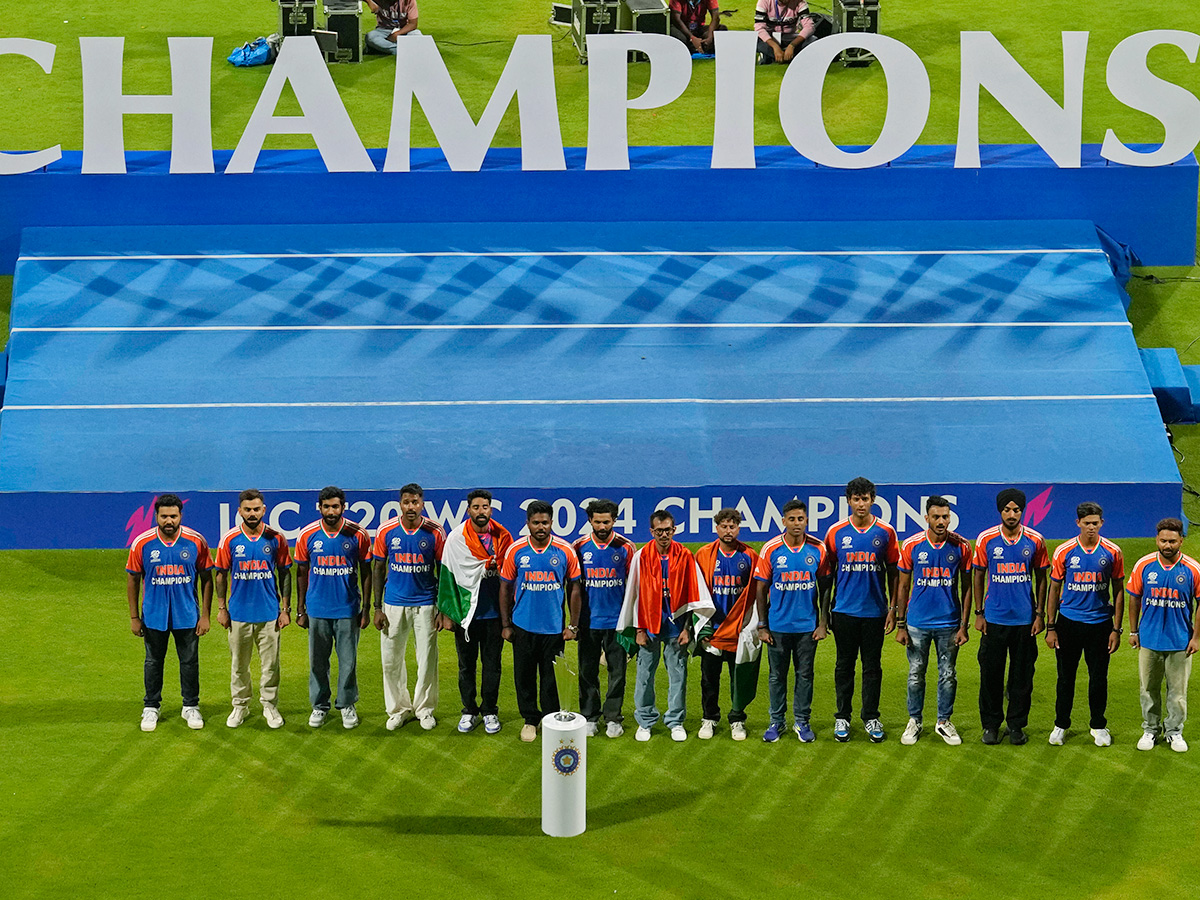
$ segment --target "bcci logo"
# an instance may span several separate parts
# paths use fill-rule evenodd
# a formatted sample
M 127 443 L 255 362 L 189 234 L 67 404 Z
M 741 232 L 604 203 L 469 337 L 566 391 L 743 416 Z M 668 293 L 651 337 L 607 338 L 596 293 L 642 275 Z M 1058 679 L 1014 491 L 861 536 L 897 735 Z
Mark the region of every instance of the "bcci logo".
M 745 571 L 747 567 L 747 564 L 744 560 L 739 562 L 738 567 L 739 571 Z
M 1110 561 L 1106 556 L 1099 556 L 1099 564 L 1102 566 L 1107 566 Z
M 263 549 L 264 555 L 270 557 L 275 552 L 273 544 L 269 543 L 265 545 L 264 544 Z
M 619 549 L 613 552 L 612 557 L 614 563 L 619 563 L 622 558 L 622 553 Z
M 189 551 L 183 549 L 180 553 L 180 559 L 186 560 L 190 558 Z
M 347 541 L 342 544 L 344 551 L 348 553 L 351 549 L 351 543 Z
M 816 563 L 816 558 L 810 555 L 805 557 L 805 564 L 811 566 Z
M 1177 576 L 1176 580 L 1178 584 L 1182 585 L 1185 581 L 1185 577 L 1182 573 Z
M 550 563 L 553 567 L 559 565 L 559 558 L 556 556 L 552 556 L 550 559 Z
M 879 548 L 882 544 L 882 539 L 877 537 L 872 541 L 872 546 Z
M 421 540 L 419 543 L 419 548 L 423 550 L 427 548 L 429 543 L 425 540 Z
M 953 553 L 947 554 L 947 563 L 952 566 L 957 562 L 957 555 Z
M 1031 554 L 1030 548 L 1026 547 L 1022 549 L 1022 557 L 1028 558 Z
M 581 760 L 580 754 L 573 744 L 560 745 L 554 753 L 552 760 L 554 768 L 560 775 L 567 776 L 573 775 L 579 768 Z

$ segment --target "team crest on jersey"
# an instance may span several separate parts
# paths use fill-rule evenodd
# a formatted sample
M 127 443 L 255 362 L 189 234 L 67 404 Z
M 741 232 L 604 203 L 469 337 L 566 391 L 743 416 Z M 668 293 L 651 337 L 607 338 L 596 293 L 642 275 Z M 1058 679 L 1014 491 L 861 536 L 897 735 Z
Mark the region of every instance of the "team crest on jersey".
M 150 558 L 152 562 L 157 562 L 160 558 L 160 551 L 156 549 L 151 551 Z
M 550 559 L 550 564 L 553 566 L 557 566 L 559 563 L 559 558 L 556 556 L 552 556 Z
M 344 551 L 349 552 L 351 549 L 352 544 L 348 541 L 344 541 L 342 545 Z
M 185 550 L 180 551 L 180 559 L 186 560 L 190 558 L 189 551 Z
M 1158 580 L 1158 572 L 1150 572 L 1147 576 L 1146 581 L 1149 583 L 1156 583 Z
M 953 553 L 947 554 L 947 562 L 951 565 L 955 564 L 957 560 L 957 555 Z
M 1022 556 L 1028 558 L 1031 554 L 1030 548 L 1026 547 L 1022 549 Z
M 622 558 L 622 551 L 618 550 L 613 552 L 612 558 L 614 562 L 620 562 Z
M 269 557 L 274 553 L 274 549 L 271 543 L 266 543 L 263 547 L 263 551 L 264 555 Z
M 805 563 L 810 566 L 815 564 L 816 560 L 814 556 L 809 555 L 805 557 Z
M 1098 561 L 1101 566 L 1105 566 L 1109 564 L 1109 559 L 1104 555 L 1100 556 Z
M 925 551 L 921 551 L 918 555 L 918 562 L 924 563 L 928 561 L 928 553 Z
M 1185 581 L 1185 577 L 1181 572 L 1176 579 L 1178 584 L 1182 585 Z
M 420 540 L 419 545 L 420 549 L 426 549 L 428 546 L 428 541 L 424 540 Z
M 852 546 L 853 541 L 851 536 L 847 535 L 842 538 L 842 545 L 844 548 L 848 548 Z
M 872 545 L 877 548 L 882 545 L 882 539 L 878 537 L 872 540 Z

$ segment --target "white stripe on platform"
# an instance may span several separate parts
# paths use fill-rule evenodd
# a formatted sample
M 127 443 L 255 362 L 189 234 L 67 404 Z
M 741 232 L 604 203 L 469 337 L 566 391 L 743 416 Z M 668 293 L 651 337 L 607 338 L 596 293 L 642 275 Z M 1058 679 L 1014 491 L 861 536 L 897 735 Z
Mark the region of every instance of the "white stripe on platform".
M 1142 394 L 1075 395 L 1023 395 L 916 397 L 750 398 L 721 399 L 713 398 L 543 399 L 388 401 L 235 402 L 139 404 L 4 405 L 3 411 L 97 411 L 207 409 L 431 407 L 530 406 L 597 406 L 673 404 L 726 405 L 881 403 L 1041 402 L 1062 402 L 1155 399 L 1152 393 Z
M 364 325 L 233 325 L 179 326 L 104 326 L 14 327 L 9 330 L 13 333 L 129 333 L 353 331 L 397 331 L 576 330 L 693 329 L 773 329 L 777 328 L 812 329 L 1031 328 L 1075 328 L 1112 327 L 1133 328 L 1129 320 L 1072 322 L 1049 321 L 1027 322 L 961 322 L 837 323 L 831 322 L 809 323 L 591 323 L 552 324 L 536 323 L 412 325 L 386 324 Z
M 147 254 L 19 256 L 17 261 L 165 261 L 172 260 L 339 259 L 469 258 L 606 257 L 763 257 L 786 256 L 806 257 L 821 256 L 892 256 L 1023 255 L 1104 254 L 1101 248 L 1018 248 L 1006 249 L 973 249 L 885 250 L 637 250 L 618 251 L 596 250 L 510 251 L 400 251 L 378 252 L 168 254 Z

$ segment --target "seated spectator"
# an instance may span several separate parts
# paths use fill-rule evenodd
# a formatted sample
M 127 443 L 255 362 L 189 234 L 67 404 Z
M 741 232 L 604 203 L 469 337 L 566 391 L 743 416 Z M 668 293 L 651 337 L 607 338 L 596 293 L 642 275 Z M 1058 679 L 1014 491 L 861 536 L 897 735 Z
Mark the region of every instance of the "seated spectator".
M 832 32 L 832 20 L 810 11 L 806 0 L 757 0 L 755 14 L 755 31 L 758 37 L 759 62 L 763 64 L 778 63 L 787 64 L 809 42 Z
M 418 20 L 418 9 L 416 0 L 365 0 L 377 19 L 377 27 L 366 34 L 366 48 L 369 52 L 388 55 L 396 55 L 396 42 L 399 37 L 409 34 L 422 34 L 417 28 Z
M 671 34 L 686 45 L 691 53 L 714 54 L 714 34 L 725 27 L 718 24 L 719 9 L 717 0 L 670 0 Z

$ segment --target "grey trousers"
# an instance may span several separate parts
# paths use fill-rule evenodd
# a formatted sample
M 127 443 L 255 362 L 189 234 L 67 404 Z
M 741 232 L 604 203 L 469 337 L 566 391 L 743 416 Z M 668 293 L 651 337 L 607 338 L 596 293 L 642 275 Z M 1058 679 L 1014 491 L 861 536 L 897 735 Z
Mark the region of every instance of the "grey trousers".
M 1144 731 L 1153 733 L 1164 732 L 1167 737 L 1181 734 L 1187 713 L 1187 691 L 1192 661 L 1185 650 L 1173 651 L 1156 651 L 1141 646 L 1138 654 L 1140 694 Z M 1166 684 L 1166 718 L 1164 724 L 1162 716 L 1162 696 L 1161 687 L 1165 676 Z

